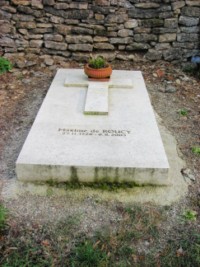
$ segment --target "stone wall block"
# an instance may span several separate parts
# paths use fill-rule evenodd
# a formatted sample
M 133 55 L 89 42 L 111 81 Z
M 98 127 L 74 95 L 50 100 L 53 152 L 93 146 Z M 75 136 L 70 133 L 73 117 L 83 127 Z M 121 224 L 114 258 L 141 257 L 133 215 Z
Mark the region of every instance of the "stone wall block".
M 178 34 L 177 35 L 177 41 L 180 42 L 190 42 L 192 39 L 192 42 L 198 42 L 199 40 L 199 34 L 195 33 L 180 33 Z
M 198 0 L 186 0 L 186 4 L 189 6 L 195 6 L 200 7 L 200 1 Z
M 67 44 L 65 43 L 56 42 L 52 41 L 45 41 L 44 43 L 46 48 L 57 50 L 66 50 L 67 48 Z
M 124 27 L 127 29 L 132 29 L 138 27 L 138 21 L 135 19 L 131 19 L 133 20 L 129 20 L 125 22 Z
M 176 40 L 176 33 L 165 33 L 167 34 L 163 34 L 159 36 L 159 42 L 162 42 L 160 43 L 165 42 L 172 42 Z
M 14 40 L 9 37 L 3 36 L 5 37 L 1 37 L 0 40 L 0 46 L 7 47 L 15 47 L 15 43 Z
M 157 60 L 162 58 L 169 61 L 178 60 L 185 60 L 192 55 L 200 55 L 200 49 L 199 45 L 200 39 L 200 0 L 92 0 L 22 0 L 0 0 L 0 54 L 14 54 L 23 52 L 26 58 L 30 53 L 39 56 L 46 55 L 58 58 L 52 62 L 58 62 L 64 58 L 82 59 L 86 59 L 91 52 L 103 54 L 111 60 L 117 58 L 123 60 L 134 60 L 131 53 L 142 51 L 146 56 L 146 60 Z M 46 65 L 54 63 L 49 61 Z
M 94 31 L 92 30 L 94 29 L 90 29 L 82 27 L 72 27 L 71 29 L 71 33 L 74 34 L 85 34 L 92 35 Z
M 149 49 L 145 56 L 146 59 L 153 61 L 159 60 L 161 59 L 163 54 L 162 51 L 158 51 L 153 49 Z
M 43 9 L 43 7 L 42 0 L 31 0 L 31 6 L 37 9 Z
M 109 43 L 95 43 L 94 46 L 95 49 L 104 50 L 114 50 L 115 49 L 114 45 L 113 45 Z
M 129 36 L 131 31 L 126 29 L 123 29 L 118 31 L 118 36 L 121 37 L 128 37 Z
M 164 27 L 169 28 L 175 28 L 175 30 L 178 26 L 178 19 L 176 18 L 172 18 L 168 19 L 165 19 L 164 26 Z
M 164 21 L 165 20 L 156 18 L 154 19 L 149 19 L 141 20 L 141 26 L 149 28 L 147 27 L 159 27 L 164 25 Z
M 113 44 L 127 44 L 131 43 L 132 39 L 133 38 L 128 37 L 124 38 L 117 37 L 119 38 L 110 38 L 110 43 Z
M 75 44 L 88 43 L 93 43 L 93 38 L 89 35 L 90 36 L 80 35 L 71 36 L 73 35 L 67 35 L 65 39 L 67 43 L 71 44 Z
M 174 48 L 170 48 L 172 49 L 169 49 L 163 52 L 163 56 L 165 60 L 169 61 L 178 60 L 182 58 L 182 51 L 180 49 Z
M 191 17 L 187 16 L 180 16 L 179 20 L 179 24 L 190 27 L 193 26 L 195 26 L 199 24 L 200 19 L 198 18 Z
M 131 44 L 126 46 L 126 50 L 131 51 L 135 51 L 139 50 L 137 51 L 143 50 L 147 50 L 151 48 L 151 46 L 149 44 L 145 43 L 139 43 L 133 42 L 135 43 L 131 43 Z
M 188 6 L 189 7 L 184 7 L 182 10 L 182 14 L 186 16 L 194 17 L 198 17 L 199 19 L 200 15 L 200 7 Z
M 44 39 L 45 41 L 49 41 L 62 42 L 63 40 L 63 36 L 59 34 L 44 34 Z
M 30 5 L 30 0 L 11 0 L 11 3 L 15 5 L 19 5 L 26 6 Z
M 141 33 L 143 34 L 135 34 L 134 36 L 134 40 L 137 42 L 144 42 L 157 41 L 158 38 L 157 35 L 152 34 L 148 34 L 144 33 L 145 34 Z
M 185 1 L 176 1 L 172 3 L 172 9 L 174 10 L 179 9 L 185 6 Z
M 55 3 L 55 1 L 53 0 L 43 0 L 43 4 L 46 5 L 53 6 Z
M 68 49 L 71 51 L 79 51 L 92 52 L 93 50 L 93 45 L 89 44 L 69 44 Z
M 30 43 L 30 47 L 35 48 L 40 48 L 42 46 L 43 42 L 42 40 L 31 40 Z

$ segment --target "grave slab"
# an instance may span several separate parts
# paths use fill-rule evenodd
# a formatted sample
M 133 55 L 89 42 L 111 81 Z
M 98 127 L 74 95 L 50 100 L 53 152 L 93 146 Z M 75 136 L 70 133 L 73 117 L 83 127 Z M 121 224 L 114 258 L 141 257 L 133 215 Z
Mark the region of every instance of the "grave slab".
M 60 182 L 68 181 L 93 182 L 105 181 L 112 182 L 133 182 L 139 184 L 146 184 L 165 185 L 170 183 L 168 177 L 169 165 L 150 101 L 141 72 L 137 71 L 114 71 L 111 78 L 107 96 L 102 103 L 105 103 L 107 98 L 107 105 L 109 111 L 107 115 L 88 115 L 84 112 L 89 100 L 88 96 L 89 84 L 83 70 L 67 69 L 59 69 L 56 75 L 45 98 L 18 158 L 16 164 L 16 171 L 19 180 L 32 182 L 37 181 L 45 181 L 52 180 Z M 127 82 L 127 86 L 122 85 Z M 98 95 L 97 91 L 94 95 Z M 75 86 L 74 81 L 77 81 Z

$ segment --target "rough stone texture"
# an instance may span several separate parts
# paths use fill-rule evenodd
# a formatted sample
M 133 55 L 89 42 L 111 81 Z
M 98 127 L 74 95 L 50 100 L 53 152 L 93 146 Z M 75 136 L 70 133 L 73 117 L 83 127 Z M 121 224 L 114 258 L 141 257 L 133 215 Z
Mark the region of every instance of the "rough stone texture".
M 91 0 L 87 1 L 83 0 L 76 1 L 68 0 L 13 0 L 9 1 L 3 1 L 0 6 L 0 50 L 2 55 L 8 52 L 11 53 L 24 52 L 26 57 L 30 52 L 41 55 L 72 57 L 73 59 L 80 60 L 89 58 L 91 52 L 98 52 L 103 53 L 103 50 L 113 50 L 116 52 L 109 57 L 111 61 L 116 58 L 130 60 L 126 54 L 130 51 L 142 51 L 147 54 L 146 58 L 154 60 L 155 56 L 155 50 L 159 47 L 159 52 L 157 56 L 159 58 L 171 61 L 175 53 L 173 48 L 180 48 L 181 54 L 180 60 L 190 60 L 191 55 L 200 55 L 200 0 L 167 0 L 163 1 L 159 0 L 128 0 L 124 1 L 108 0 Z

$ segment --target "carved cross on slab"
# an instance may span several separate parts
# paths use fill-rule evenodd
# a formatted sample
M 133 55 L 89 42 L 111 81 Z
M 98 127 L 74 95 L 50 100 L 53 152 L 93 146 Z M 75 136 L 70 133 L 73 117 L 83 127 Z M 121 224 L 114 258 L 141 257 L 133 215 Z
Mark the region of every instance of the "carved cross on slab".
M 112 79 L 112 78 L 108 81 L 104 82 L 100 81 L 89 81 L 85 79 L 81 79 L 79 80 L 72 77 L 70 79 L 70 77 L 65 80 L 64 86 L 69 87 L 88 87 L 87 93 L 84 110 L 84 114 L 89 115 L 108 115 L 109 106 L 108 99 L 109 88 L 129 89 L 133 89 L 133 84 L 131 79 Z

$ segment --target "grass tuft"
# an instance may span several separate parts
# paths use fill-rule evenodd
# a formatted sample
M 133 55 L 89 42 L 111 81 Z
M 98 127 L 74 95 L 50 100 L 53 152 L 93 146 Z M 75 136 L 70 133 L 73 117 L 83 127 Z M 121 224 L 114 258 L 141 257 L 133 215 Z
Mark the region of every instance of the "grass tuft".
M 11 70 L 12 69 L 12 65 L 10 61 L 2 57 L 0 57 L 0 75 L 6 72 Z

